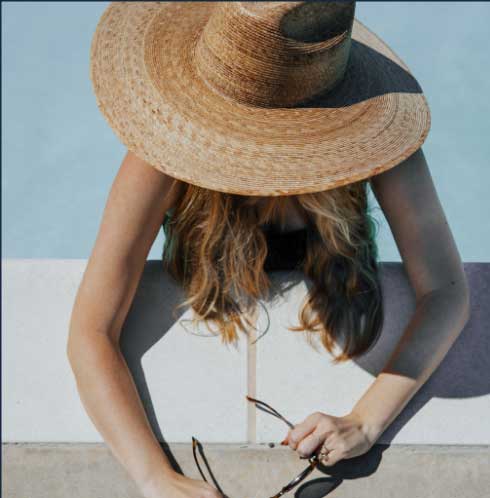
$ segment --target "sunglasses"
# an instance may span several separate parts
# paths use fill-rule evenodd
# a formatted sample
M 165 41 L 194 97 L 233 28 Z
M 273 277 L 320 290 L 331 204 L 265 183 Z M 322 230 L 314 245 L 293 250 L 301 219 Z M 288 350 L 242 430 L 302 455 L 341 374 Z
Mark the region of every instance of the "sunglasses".
M 315 454 L 308 458 L 309 464 L 302 472 L 287 484 L 277 493 L 269 498 L 279 498 L 291 490 L 301 482 L 315 469 L 318 464 L 318 455 Z M 294 428 L 294 425 L 284 417 L 276 410 L 264 402 L 251 397 L 247 395 L 246 399 L 251 402 L 255 403 L 256 407 L 278 418 L 286 423 L 290 428 Z M 198 469 L 204 481 L 208 482 L 202 470 L 197 457 L 197 449 L 198 445 L 202 448 L 202 444 L 194 437 L 192 437 L 192 446 L 194 459 Z M 215 480 L 214 483 L 218 488 L 221 493 L 221 491 Z

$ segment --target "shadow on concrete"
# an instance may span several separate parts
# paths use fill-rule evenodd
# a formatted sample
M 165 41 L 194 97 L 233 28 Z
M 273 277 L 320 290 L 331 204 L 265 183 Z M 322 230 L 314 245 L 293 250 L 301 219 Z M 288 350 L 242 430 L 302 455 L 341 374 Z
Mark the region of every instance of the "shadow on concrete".
M 470 291 L 471 313 L 470 320 L 441 363 L 428 380 L 414 396 L 399 415 L 384 432 L 370 451 L 355 458 L 343 460 L 325 470 L 329 477 L 310 480 L 300 487 L 294 495 L 298 498 L 319 498 L 332 492 L 343 480 L 365 477 L 375 472 L 381 462 L 382 454 L 401 429 L 433 398 L 449 398 L 462 399 L 471 397 L 488 395 L 490 391 L 490 338 L 488 327 L 490 320 L 490 263 L 464 263 L 464 269 L 469 281 Z M 402 264 L 397 262 L 383 262 L 381 266 L 381 278 L 385 311 L 385 319 L 381 335 L 375 346 L 367 353 L 354 362 L 375 377 L 379 374 L 403 333 L 415 308 L 415 297 Z
M 169 449 L 158 423 L 142 364 L 143 355 L 162 339 L 180 317 L 186 312 L 182 308 L 180 313 L 174 313 L 174 307 L 185 298 L 181 288 L 163 269 L 161 260 L 152 260 L 146 262 L 141 279 L 121 332 L 120 344 L 121 350 L 138 390 L 151 426 L 165 454 L 176 472 L 183 473 L 181 468 Z
M 300 485 L 294 494 L 295 498 L 320 498 L 326 496 L 337 488 L 345 479 L 355 479 L 369 476 L 375 472 L 379 466 L 382 458 L 382 454 L 390 445 L 386 445 L 376 444 L 370 451 L 363 455 L 356 457 L 339 461 L 337 464 L 329 467 L 322 467 L 321 465 L 316 469 L 329 475 L 326 477 L 312 479 Z
M 163 263 L 159 260 L 148 260 L 145 265 L 136 293 L 121 331 L 120 342 L 121 350 L 133 378 L 152 429 L 164 452 L 175 470 L 180 473 L 184 473 L 171 452 L 168 444 L 165 440 L 157 418 L 142 363 L 142 359 L 146 352 L 159 342 L 172 327 L 186 312 L 189 308 L 174 309 L 185 297 L 182 288 L 163 269 Z M 280 280 L 277 285 L 272 286 L 270 297 L 271 301 L 280 297 L 301 280 L 301 275 L 297 272 L 285 272 L 277 272 L 286 277 L 290 275 L 294 277 Z
M 299 486 L 295 493 L 298 498 L 325 496 L 344 480 L 365 477 L 375 472 L 380 463 L 382 455 L 398 432 L 431 398 L 460 398 L 488 395 L 490 391 L 490 336 L 487 331 L 490 320 L 490 263 L 465 263 L 464 267 L 470 284 L 471 316 L 467 325 L 442 362 L 426 383 L 420 389 L 400 414 L 390 425 L 370 451 L 358 457 L 341 461 L 332 466 L 317 469 L 326 472 L 330 477 L 310 480 Z M 121 349 L 137 386 L 151 425 L 165 453 L 176 471 L 183 473 L 178 463 L 171 453 L 159 427 L 142 366 L 142 357 L 153 345 L 157 343 L 186 311 L 173 315 L 175 305 L 182 301 L 184 296 L 181 288 L 164 270 L 160 260 L 147 262 L 137 291 L 121 334 Z M 402 264 L 395 262 L 383 262 L 380 269 L 385 311 L 385 319 L 381 335 L 375 347 L 354 362 L 375 377 L 382 370 L 395 346 L 402 335 L 415 307 L 415 298 Z M 272 288 L 269 302 L 279 299 L 304 279 L 299 271 L 272 271 Z
M 441 363 L 424 385 L 417 392 L 404 409 L 379 438 L 378 442 L 389 444 L 403 427 L 421 408 L 433 398 L 449 398 L 462 399 L 471 397 L 488 395 L 490 391 L 490 338 L 488 327 L 490 317 L 490 263 L 465 263 L 464 267 L 469 283 L 470 291 L 471 313 L 470 320 Z M 381 279 L 384 297 L 385 321 L 379 341 L 370 351 L 354 362 L 374 377 L 379 374 L 403 333 L 415 308 L 415 298 L 402 264 L 397 262 L 383 262 L 381 266 Z

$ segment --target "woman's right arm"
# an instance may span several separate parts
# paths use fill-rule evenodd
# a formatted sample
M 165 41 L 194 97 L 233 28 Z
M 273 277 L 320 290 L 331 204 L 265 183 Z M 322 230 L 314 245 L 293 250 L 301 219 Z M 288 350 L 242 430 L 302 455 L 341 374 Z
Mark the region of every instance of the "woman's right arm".
M 203 481 L 190 479 L 177 473 L 171 466 L 151 428 L 132 377 L 119 346 L 120 332 L 134 296 L 150 249 L 160 229 L 166 211 L 173 206 L 182 190 L 183 184 L 159 171 L 129 151 L 124 158 L 111 188 L 104 210 L 98 234 L 79 287 L 71 314 L 67 350 L 68 359 L 75 376 L 79 396 L 90 418 L 114 455 L 147 498 L 221 497 L 215 489 Z

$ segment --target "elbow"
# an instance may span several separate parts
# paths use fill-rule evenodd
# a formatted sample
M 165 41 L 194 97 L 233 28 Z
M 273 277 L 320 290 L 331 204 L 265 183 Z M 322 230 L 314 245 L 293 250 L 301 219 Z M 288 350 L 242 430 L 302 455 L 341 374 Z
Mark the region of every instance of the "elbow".
M 464 322 L 464 327 L 467 324 L 470 318 L 471 314 L 471 306 L 470 293 L 468 288 L 466 288 L 466 289 L 462 294 L 462 310 Z
M 78 339 L 76 333 L 74 333 L 73 329 L 70 329 L 69 332 L 65 350 L 68 361 L 71 368 L 75 372 L 76 361 L 80 354 L 80 348 Z
M 70 328 L 65 350 L 69 364 L 74 374 L 78 374 L 81 370 L 85 370 L 88 364 L 92 364 L 94 356 L 98 356 L 99 352 L 105 350 L 107 346 L 112 344 L 108 337 L 100 333 L 94 333 L 85 326 L 74 326 Z
M 451 295 L 452 306 L 453 306 L 455 310 L 459 310 L 460 321 L 461 325 L 461 331 L 463 330 L 470 319 L 471 313 L 471 306 L 470 291 L 468 283 L 466 276 L 465 276 L 460 285 L 457 285 L 452 282 L 449 292 Z
M 66 344 L 65 348 L 66 356 L 73 371 L 80 355 L 89 342 L 86 331 L 87 331 L 86 323 L 85 325 L 79 318 L 72 318 L 70 322 Z
M 74 322 L 70 327 L 65 349 L 67 358 L 71 368 L 75 375 L 91 370 L 93 366 L 105 361 L 108 355 L 120 351 L 117 335 L 108 332 L 104 330 L 98 330 L 91 326 L 85 321 L 81 321 L 77 323 Z
M 464 323 L 463 327 L 466 325 L 470 318 L 471 312 L 471 306 L 470 289 L 468 280 L 466 275 L 463 270 L 463 277 L 461 280 L 461 285 L 457 286 L 459 299 L 458 301 L 462 311 L 461 312 Z M 451 283 L 454 288 L 456 285 L 453 280 Z
M 83 316 L 78 310 L 78 308 L 74 307 L 71 315 L 68 330 L 68 335 L 65 346 L 65 353 L 69 363 L 70 367 L 74 370 L 76 360 L 79 355 L 81 347 L 81 340 L 84 335 L 83 331 L 85 327 L 81 322 L 80 316 Z
M 451 317 L 451 321 L 454 327 L 460 332 L 465 328 L 470 319 L 471 313 L 471 304 L 470 291 L 466 275 L 458 280 L 454 279 L 450 281 L 450 284 L 442 286 L 432 290 L 421 293 L 417 301 L 417 305 L 424 305 L 430 302 L 438 309 L 438 313 L 441 313 L 441 317 Z
M 93 364 L 90 351 L 89 350 L 90 344 L 87 344 L 85 340 L 83 347 L 80 339 L 76 336 L 71 333 L 66 345 L 66 357 L 74 378 L 78 386 L 84 375 L 84 373 L 93 369 L 89 369 L 89 365 Z

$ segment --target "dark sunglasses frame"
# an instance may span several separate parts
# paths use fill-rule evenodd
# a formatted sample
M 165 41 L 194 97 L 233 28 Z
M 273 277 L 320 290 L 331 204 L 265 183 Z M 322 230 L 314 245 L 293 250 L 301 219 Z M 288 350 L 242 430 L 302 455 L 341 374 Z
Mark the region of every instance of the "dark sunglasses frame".
M 279 498 L 292 489 L 305 479 L 316 467 L 319 463 L 318 458 L 318 454 L 315 454 L 308 458 L 309 464 L 302 472 L 287 484 L 276 494 L 269 498 Z M 255 403 L 256 407 L 284 421 L 290 428 L 294 428 L 294 425 L 284 417 L 276 410 L 264 402 L 251 397 L 247 395 L 246 399 L 251 402 Z M 194 437 L 192 437 L 192 446 L 194 459 L 201 475 L 206 482 L 208 482 L 199 464 L 196 453 L 197 446 L 202 444 Z

